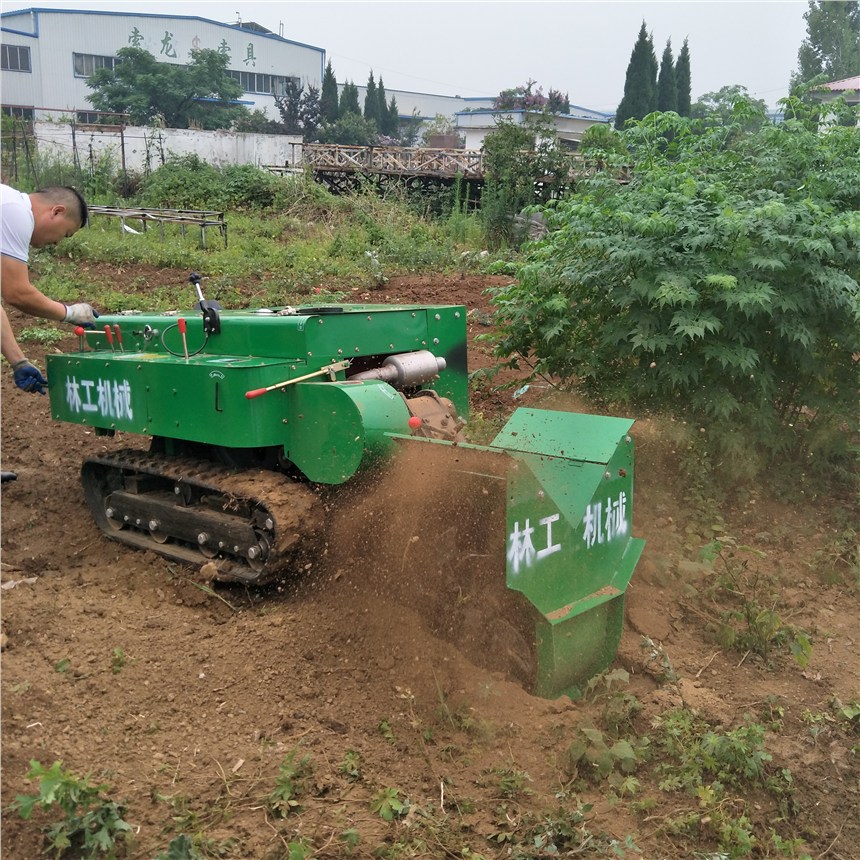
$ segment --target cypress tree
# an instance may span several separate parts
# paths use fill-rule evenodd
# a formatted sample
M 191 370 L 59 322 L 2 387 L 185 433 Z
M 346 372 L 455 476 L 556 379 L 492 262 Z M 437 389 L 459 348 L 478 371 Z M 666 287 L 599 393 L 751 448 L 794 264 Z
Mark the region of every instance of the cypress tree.
M 381 75 L 376 88 L 377 104 L 378 127 L 381 134 L 386 135 L 390 133 L 389 127 L 386 95 L 382 77 Z
M 343 118 L 349 113 L 353 113 L 361 117 L 361 110 L 359 105 L 358 92 L 356 85 L 352 81 L 346 82 L 340 95 L 339 112 L 339 118 Z
M 637 40 L 632 51 L 626 74 L 624 94 L 617 110 L 615 124 L 617 129 L 622 129 L 627 119 L 632 118 L 640 119 L 657 108 L 657 61 L 651 37 L 647 33 L 646 25 L 643 19 Z
M 671 111 L 677 111 L 677 96 L 676 73 L 671 47 L 671 38 L 667 43 L 662 56 L 657 86 L 657 109 L 662 112 Z
M 691 109 L 691 80 L 690 59 L 688 41 L 685 37 L 675 68 L 675 74 L 677 97 L 677 112 L 682 116 L 690 117 Z
M 390 132 L 390 136 L 399 137 L 400 133 L 400 127 L 399 112 L 395 97 L 392 96 L 387 110 Z
M 654 47 L 653 39 L 653 35 L 649 33 L 648 40 L 650 51 L 649 60 L 651 89 L 652 93 L 649 113 L 653 111 L 657 110 L 657 85 L 659 66 Z
M 338 91 L 336 79 L 332 68 L 331 61 L 328 61 L 325 70 L 322 83 L 320 99 L 320 110 L 322 119 L 327 122 L 336 122 L 339 117 Z
M 364 110 L 363 114 L 366 119 L 373 121 L 376 125 L 378 130 L 380 126 L 379 105 L 377 94 L 377 89 L 374 78 L 373 72 L 371 69 L 366 87 L 366 93 L 364 103 Z

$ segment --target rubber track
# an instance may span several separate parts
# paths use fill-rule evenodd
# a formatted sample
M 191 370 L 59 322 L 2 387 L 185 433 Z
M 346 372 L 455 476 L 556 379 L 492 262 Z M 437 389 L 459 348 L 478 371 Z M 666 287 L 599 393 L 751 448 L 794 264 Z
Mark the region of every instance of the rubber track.
M 82 481 L 87 500 L 96 521 L 107 536 L 128 545 L 153 552 L 181 562 L 200 565 L 210 560 L 218 570 L 215 579 L 260 584 L 312 559 L 313 538 L 323 532 L 323 506 L 316 493 L 308 487 L 282 474 L 260 469 L 240 470 L 200 459 L 154 455 L 131 448 L 87 459 L 82 466 Z M 147 532 L 128 528 L 117 530 L 111 526 L 105 514 L 105 497 L 115 488 L 106 476 L 117 472 L 156 476 L 171 482 L 189 485 L 197 491 L 224 496 L 223 510 L 228 513 L 239 498 L 254 508 L 261 508 L 274 522 L 273 531 L 264 530 L 270 546 L 265 562 L 259 571 L 252 569 L 243 558 L 232 555 L 208 559 L 195 549 L 175 542 L 158 543 Z

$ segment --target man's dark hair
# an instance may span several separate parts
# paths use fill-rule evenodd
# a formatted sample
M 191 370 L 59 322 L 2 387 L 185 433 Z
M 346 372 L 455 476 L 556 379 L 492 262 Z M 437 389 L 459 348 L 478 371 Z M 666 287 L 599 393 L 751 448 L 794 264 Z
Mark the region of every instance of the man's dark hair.
M 80 228 L 88 225 L 88 206 L 82 194 L 76 189 L 70 186 L 48 186 L 34 193 L 41 195 L 49 202 L 66 206 L 70 217 L 74 219 L 76 215 Z

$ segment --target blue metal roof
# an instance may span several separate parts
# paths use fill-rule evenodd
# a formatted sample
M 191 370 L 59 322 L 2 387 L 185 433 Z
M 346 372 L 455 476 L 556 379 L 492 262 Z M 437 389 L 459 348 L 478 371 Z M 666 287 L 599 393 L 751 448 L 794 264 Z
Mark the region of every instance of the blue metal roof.
M 571 108 L 576 107 L 583 112 L 581 113 L 553 114 L 556 116 L 564 118 L 581 119 L 592 119 L 598 121 L 607 121 L 615 115 L 571 105 Z M 483 108 L 479 109 L 456 112 L 455 116 L 472 116 L 482 114 L 494 115 L 497 114 L 516 114 L 541 113 L 537 110 L 513 109 L 486 109 Z

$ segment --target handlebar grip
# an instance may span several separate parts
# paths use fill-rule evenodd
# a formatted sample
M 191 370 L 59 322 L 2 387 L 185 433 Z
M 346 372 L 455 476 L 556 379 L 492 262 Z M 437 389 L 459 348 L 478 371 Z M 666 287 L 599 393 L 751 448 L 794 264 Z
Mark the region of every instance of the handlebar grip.
M 246 399 L 253 399 L 266 393 L 268 389 L 264 388 L 258 388 L 258 389 L 247 391 L 245 395 Z

